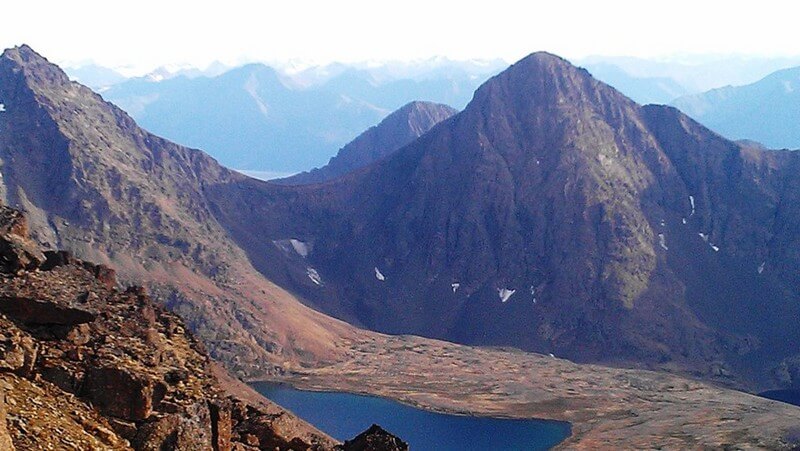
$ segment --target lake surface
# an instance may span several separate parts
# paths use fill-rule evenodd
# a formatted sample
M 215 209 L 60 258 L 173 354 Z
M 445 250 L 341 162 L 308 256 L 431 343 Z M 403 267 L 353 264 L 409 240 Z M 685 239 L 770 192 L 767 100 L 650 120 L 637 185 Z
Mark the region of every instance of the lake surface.
M 375 423 L 409 443 L 412 451 L 488 450 L 525 451 L 550 449 L 570 435 L 570 425 L 564 422 L 473 417 L 435 413 L 407 406 L 388 399 L 344 393 L 301 391 L 285 385 L 269 383 L 253 383 L 252 387 L 269 399 L 288 409 L 326 433 L 341 441 L 353 438 Z

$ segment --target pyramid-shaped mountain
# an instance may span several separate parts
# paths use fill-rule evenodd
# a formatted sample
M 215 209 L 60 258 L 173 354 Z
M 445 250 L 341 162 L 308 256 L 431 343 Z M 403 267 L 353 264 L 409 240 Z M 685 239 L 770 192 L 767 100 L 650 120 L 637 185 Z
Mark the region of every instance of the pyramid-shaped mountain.
M 534 53 L 482 85 L 466 109 L 399 151 L 363 170 L 322 186 L 280 187 L 252 180 L 225 182 L 210 189 L 219 219 L 246 251 L 258 269 L 331 314 L 380 331 L 417 334 L 472 344 L 513 346 L 565 356 L 578 361 L 596 361 L 673 368 L 706 377 L 726 379 L 732 375 L 762 382 L 789 375 L 800 334 L 793 324 L 800 311 L 800 175 L 800 154 L 745 147 L 721 138 L 671 107 L 641 106 L 561 58 L 545 53 Z M 303 247 L 283 248 L 293 264 L 277 265 L 265 258 L 278 240 L 288 240 Z
M 415 101 L 409 103 L 387 116 L 377 125 L 367 130 L 345 146 L 331 159 L 327 165 L 283 179 L 272 181 L 281 184 L 296 185 L 322 182 L 333 179 L 368 165 L 392 153 L 418 138 L 440 122 L 452 116 L 458 111 L 446 105 L 429 102 Z

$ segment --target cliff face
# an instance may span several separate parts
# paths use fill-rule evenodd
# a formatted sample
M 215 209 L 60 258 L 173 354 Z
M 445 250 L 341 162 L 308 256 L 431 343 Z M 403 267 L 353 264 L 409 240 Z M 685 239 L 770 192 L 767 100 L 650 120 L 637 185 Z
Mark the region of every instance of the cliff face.
M 250 449 L 333 449 L 335 441 L 264 399 L 245 400 L 231 394 L 236 383 L 215 377 L 210 358 L 177 316 L 154 304 L 142 288 L 118 289 L 114 270 L 78 260 L 65 252 L 39 252 L 28 236 L 25 218 L 17 212 L 0 205 L 0 387 L 0 448 L 5 450 L 62 449 L 213 450 Z

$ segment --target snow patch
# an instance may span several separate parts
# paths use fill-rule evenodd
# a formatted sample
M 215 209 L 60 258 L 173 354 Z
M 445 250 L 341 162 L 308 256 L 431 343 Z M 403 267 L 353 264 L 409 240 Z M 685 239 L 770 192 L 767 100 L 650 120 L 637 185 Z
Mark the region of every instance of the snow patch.
M 689 198 L 691 209 L 690 217 L 694 215 L 696 210 L 695 209 L 695 200 L 693 196 L 691 195 L 690 194 Z
M 503 303 L 507 302 L 510 297 L 516 292 L 516 290 L 504 288 L 499 288 L 497 289 L 501 302 Z
M 667 226 L 666 225 L 666 223 L 664 219 L 663 218 L 660 222 L 660 226 L 663 227 Z
M 460 283 L 452 283 L 451 286 L 453 293 L 456 293 L 460 286 Z
M 289 255 L 296 254 L 305 259 L 313 250 L 313 243 L 305 242 L 295 239 L 282 239 L 280 240 L 274 240 L 273 244 L 285 253 Z
M 717 246 L 712 244 L 710 245 L 712 249 L 716 252 L 719 252 L 720 248 Z
M 687 220 L 686 218 L 682 218 L 682 224 L 686 225 L 687 224 Z
M 758 274 L 762 274 L 764 272 L 765 268 L 766 262 L 762 262 L 759 266 L 757 270 Z
M 311 246 L 307 243 L 294 239 L 290 239 L 289 241 L 295 252 L 304 258 L 306 258 L 310 252 Z
M 552 353 L 547 354 L 550 356 L 548 357 L 555 358 L 556 358 L 554 354 Z
M 792 83 L 790 80 L 786 80 L 782 82 L 784 89 L 784 90 L 786 93 L 790 93 L 794 92 L 794 88 Z
M 385 281 L 386 279 L 385 277 L 378 268 L 379 267 L 375 267 L 374 270 L 376 279 L 380 281 Z
M 698 233 L 698 234 L 704 242 L 708 243 L 709 238 L 708 235 L 707 235 L 703 233 Z
M 5 112 L 7 111 L 5 105 L 6 104 L 0 103 L 0 112 Z
M 319 274 L 315 269 L 311 267 L 307 267 L 307 274 L 310 280 L 317 285 L 322 285 L 322 280 Z
M 665 236 L 662 232 L 661 234 L 658 234 L 659 240 L 659 244 L 664 250 L 668 250 L 668 248 L 666 244 Z

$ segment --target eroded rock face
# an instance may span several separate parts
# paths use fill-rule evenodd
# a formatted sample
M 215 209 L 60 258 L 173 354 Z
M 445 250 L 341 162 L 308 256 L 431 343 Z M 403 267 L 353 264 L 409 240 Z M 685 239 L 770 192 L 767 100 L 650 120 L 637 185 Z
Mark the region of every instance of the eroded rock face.
M 82 261 L 65 252 L 49 252 L 33 271 L 20 267 L 13 272 L 1 274 L 0 287 L 0 450 L 19 449 L 132 449 L 141 450 L 228 451 L 234 449 L 287 450 L 332 450 L 336 442 L 284 411 L 276 412 L 240 399 L 229 393 L 211 367 L 211 362 L 203 347 L 186 329 L 179 317 L 154 304 L 145 290 L 137 286 L 118 291 L 113 269 Z M 23 217 L 0 205 L 0 218 L 11 218 L 15 224 L 0 224 L 0 229 L 24 235 L 13 235 L 27 242 Z M 10 409 L 17 421 L 14 428 L 6 428 L 3 389 L 14 395 Z M 13 250 L 0 251 L 0 259 L 13 254 Z M 59 433 L 48 430 L 56 422 Z

